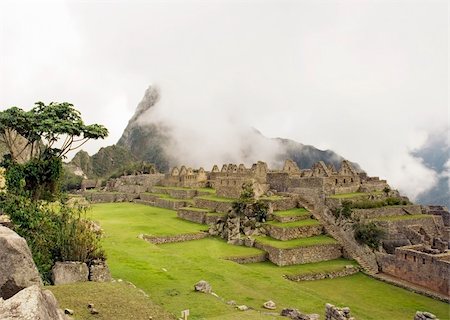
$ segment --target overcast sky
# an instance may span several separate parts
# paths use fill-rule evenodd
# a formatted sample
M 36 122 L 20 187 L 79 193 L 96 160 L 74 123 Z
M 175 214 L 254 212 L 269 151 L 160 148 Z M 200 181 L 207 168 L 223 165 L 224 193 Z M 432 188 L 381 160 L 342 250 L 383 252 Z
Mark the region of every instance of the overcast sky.
M 267 136 L 289 138 L 324 149 L 332 149 L 346 158 L 359 163 L 369 174 L 388 178 L 392 185 L 413 196 L 434 183 L 436 175 L 408 152 L 420 146 L 432 131 L 448 132 L 448 2 L 434 0 L 308 1 L 109 1 L 29 2 L 0 0 L 0 108 L 4 109 L 14 105 L 29 109 L 35 101 L 68 101 L 74 103 L 88 123 L 103 123 L 111 132 L 106 141 L 91 143 L 85 147 L 91 154 L 101 147 L 116 143 L 149 84 L 158 84 L 164 101 L 160 116 L 179 122 L 181 127 L 201 130 L 208 139 L 222 139 L 224 132 L 215 132 L 215 126 L 227 118 L 227 123 L 253 126 Z

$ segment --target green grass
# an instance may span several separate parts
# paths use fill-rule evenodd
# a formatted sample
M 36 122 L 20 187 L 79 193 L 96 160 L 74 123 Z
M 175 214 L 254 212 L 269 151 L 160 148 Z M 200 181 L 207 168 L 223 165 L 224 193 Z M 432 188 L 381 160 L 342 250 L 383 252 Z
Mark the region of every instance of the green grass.
M 320 223 L 318 220 L 312 219 L 306 219 L 297 221 L 282 223 L 283 222 L 271 221 L 267 222 L 266 224 L 284 228 L 289 228 L 305 226 L 309 226 L 320 225 Z
M 236 201 L 236 199 L 221 197 L 214 195 L 206 195 L 202 196 L 197 197 L 201 199 L 216 201 L 219 202 L 231 202 L 229 203 Z
M 336 244 L 337 242 L 336 240 L 328 236 L 324 235 L 317 236 L 305 238 L 301 238 L 292 240 L 285 241 L 277 240 L 273 238 L 265 236 L 259 236 L 255 238 L 259 243 L 266 244 L 273 247 L 283 249 L 287 249 L 300 247 L 304 247 L 318 245 Z
M 207 226 L 188 221 L 178 218 L 176 212 L 171 210 L 129 203 L 106 203 L 108 204 L 94 205 L 95 211 L 94 220 L 102 221 L 102 227 L 107 227 L 119 232 L 121 228 L 126 228 L 129 232 L 133 232 L 136 236 L 140 234 L 159 236 L 196 233 L 207 230 Z
M 158 186 L 153 187 L 156 189 L 167 190 L 195 190 L 212 194 L 216 194 L 216 190 L 211 188 L 199 188 L 181 187 L 172 187 Z
M 376 221 L 398 221 L 402 220 L 419 219 L 423 219 L 433 217 L 433 215 L 421 214 L 417 214 L 415 215 L 402 215 L 386 216 L 373 219 L 371 220 Z
M 211 188 L 196 188 L 196 190 L 203 192 L 209 193 L 212 194 L 216 194 L 216 190 Z
M 262 272 L 273 273 L 274 269 L 272 268 L 277 267 L 276 271 L 277 276 L 280 272 L 284 275 L 296 275 L 305 274 L 320 273 L 324 273 L 341 270 L 348 265 L 357 266 L 357 263 L 351 260 L 341 258 L 339 259 L 319 262 L 317 263 L 303 264 L 286 266 L 280 267 L 276 266 L 270 262 L 265 262 L 255 263 L 251 265 L 253 270 L 257 270 Z
M 277 211 L 273 212 L 273 214 L 281 217 L 289 217 L 294 216 L 307 215 L 311 213 L 306 209 L 304 208 L 296 208 L 294 209 L 287 210 L 281 211 Z
M 154 303 L 136 288 L 123 282 L 107 283 L 83 282 L 79 283 L 44 287 L 50 290 L 56 296 L 60 308 L 64 309 L 68 308 L 74 310 L 74 319 L 101 319 L 105 320 L 116 319 L 126 320 L 143 319 L 149 319 L 150 315 L 153 319 L 164 320 L 175 319 L 175 317 L 158 305 Z M 94 304 L 94 308 L 98 310 L 99 314 L 95 316 L 91 315 L 87 306 L 90 302 Z
M 368 193 L 355 192 L 353 193 L 349 193 L 339 194 L 331 195 L 330 198 L 339 199 L 344 199 L 358 197 L 364 196 L 368 196 L 370 194 Z
M 136 238 L 139 234 L 198 231 L 202 226 L 175 218 L 175 211 L 126 203 L 93 205 L 92 218 L 100 222 L 106 234 L 102 244 L 108 255 L 108 261 L 113 277 L 130 281 L 150 295 L 151 300 L 178 316 L 181 310 L 190 309 L 190 320 L 207 319 L 274 319 L 274 316 L 263 316 L 261 305 L 268 300 L 276 301 L 279 310 L 290 307 L 299 309 L 307 313 L 317 313 L 323 315 L 325 303 L 332 303 L 339 306 L 349 306 L 357 319 L 372 320 L 386 319 L 395 320 L 412 319 L 417 310 L 427 310 L 437 315 L 441 320 L 448 319 L 448 305 L 375 280 L 362 274 L 341 278 L 307 282 L 292 282 L 283 278 L 284 273 L 300 271 L 308 266 L 279 267 L 269 263 L 261 263 L 242 265 L 223 259 L 226 255 L 254 253 L 251 248 L 230 246 L 220 239 L 205 239 L 157 246 Z M 209 295 L 193 292 L 193 284 L 202 279 L 208 281 L 221 299 Z M 256 310 L 248 312 L 239 312 L 224 302 L 234 300 L 239 304 L 245 304 Z

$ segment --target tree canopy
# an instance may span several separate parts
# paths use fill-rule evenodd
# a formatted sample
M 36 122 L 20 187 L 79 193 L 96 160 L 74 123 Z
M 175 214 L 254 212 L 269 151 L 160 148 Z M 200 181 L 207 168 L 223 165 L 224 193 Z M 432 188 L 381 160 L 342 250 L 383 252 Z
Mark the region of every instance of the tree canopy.
M 6 181 L 9 191 L 16 194 L 27 194 L 33 199 L 51 199 L 57 192 L 62 171 L 62 159 L 66 157 L 67 153 L 80 147 L 91 139 L 105 138 L 108 134 L 108 130 L 104 126 L 97 124 L 87 125 L 82 121 L 80 113 L 72 104 L 66 102 L 62 103 L 53 102 L 47 105 L 38 101 L 30 111 L 25 111 L 15 106 L 0 113 L 0 142 L 6 146 L 7 152 L 1 165 L 6 168 Z
M 17 107 L 12 107 L 4 111 L 0 112 L 0 141 L 6 145 L 12 161 L 17 162 L 25 162 L 34 158 L 39 159 L 49 155 L 57 157 L 61 159 L 65 157 L 67 153 L 80 147 L 90 139 L 95 139 L 104 138 L 108 135 L 108 131 L 104 126 L 96 124 L 86 125 L 82 120 L 80 112 L 74 108 L 73 104 L 65 102 L 61 103 L 52 102 L 46 106 L 43 102 L 37 102 L 34 107 L 29 112 Z

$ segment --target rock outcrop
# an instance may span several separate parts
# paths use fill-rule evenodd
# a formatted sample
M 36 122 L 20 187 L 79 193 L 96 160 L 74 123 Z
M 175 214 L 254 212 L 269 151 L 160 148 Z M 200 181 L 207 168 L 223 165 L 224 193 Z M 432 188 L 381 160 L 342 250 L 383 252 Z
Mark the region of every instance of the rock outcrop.
M 0 298 L 7 299 L 13 296 L 23 289 L 33 285 L 42 285 L 42 281 L 35 265 L 29 248 L 25 240 L 12 230 L 0 225 Z
M 89 270 L 86 263 L 78 262 L 56 262 L 52 269 L 52 280 L 55 285 L 66 284 L 71 283 L 89 281 Z
M 42 290 L 38 285 L 33 285 L 19 292 L 7 300 L 0 299 L 0 318 L 3 320 L 62 320 L 69 319 L 64 315 L 63 311 L 58 308 L 57 302 L 53 294 L 47 290 Z

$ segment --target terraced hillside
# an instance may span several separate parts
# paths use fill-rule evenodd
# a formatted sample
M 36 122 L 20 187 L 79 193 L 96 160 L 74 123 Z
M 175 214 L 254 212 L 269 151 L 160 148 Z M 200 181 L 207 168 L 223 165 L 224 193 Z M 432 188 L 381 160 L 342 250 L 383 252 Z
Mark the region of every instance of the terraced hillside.
M 342 258 L 315 263 L 299 264 L 281 267 L 268 261 L 244 264 L 236 263 L 233 259 L 256 256 L 262 253 L 261 249 L 230 245 L 220 239 L 212 237 L 196 240 L 156 245 L 144 240 L 140 235 L 149 235 L 165 237 L 201 232 L 207 229 L 205 225 L 191 222 L 178 218 L 175 211 L 156 207 L 129 203 L 95 204 L 92 211 L 92 218 L 100 223 L 105 232 L 104 245 L 113 277 L 130 281 L 148 294 L 152 300 L 177 316 L 181 310 L 190 309 L 192 319 L 275 319 L 274 315 L 267 314 L 267 310 L 261 308 L 263 301 L 272 300 L 276 302 L 279 310 L 286 307 L 294 307 L 308 313 L 323 313 L 324 304 L 328 302 L 338 305 L 351 307 L 353 315 L 360 319 L 411 319 L 416 310 L 427 310 L 437 315 L 442 319 L 448 319 L 447 313 L 448 305 L 375 280 L 360 273 L 340 278 L 311 281 L 290 281 L 285 278 L 298 278 L 318 273 L 329 274 L 343 270 L 354 262 Z M 209 281 L 218 297 L 194 292 L 193 285 L 201 279 Z M 226 303 L 232 300 L 250 307 L 249 311 L 243 312 Z M 324 236 L 315 236 L 308 240 L 301 239 L 293 241 L 308 241 L 314 243 L 333 240 Z M 304 209 L 288 212 L 275 213 L 280 216 L 305 215 Z M 292 241 L 276 241 L 280 243 Z

